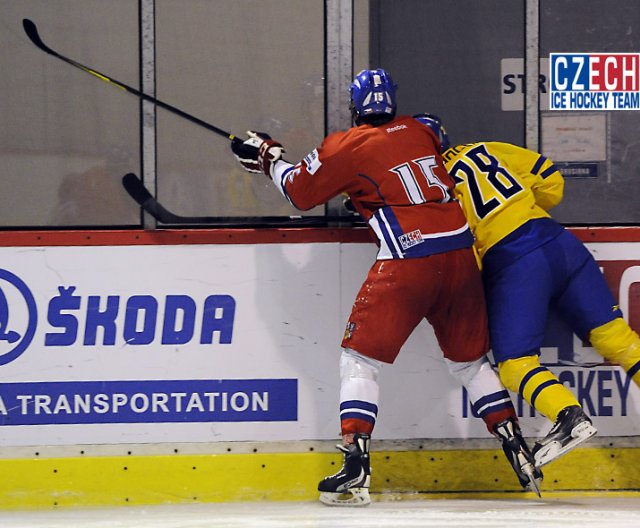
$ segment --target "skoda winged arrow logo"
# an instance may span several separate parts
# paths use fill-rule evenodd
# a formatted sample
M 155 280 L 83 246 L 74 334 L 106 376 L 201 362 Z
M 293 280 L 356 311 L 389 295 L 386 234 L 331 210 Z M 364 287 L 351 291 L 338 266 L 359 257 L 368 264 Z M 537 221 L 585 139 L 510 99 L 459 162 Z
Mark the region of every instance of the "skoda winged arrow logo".
M 34 297 L 26 284 L 14 274 L 6 270 L 0 268 L 0 365 L 6 364 L 14 360 L 24 352 L 33 339 L 37 326 L 37 310 Z M 11 316 L 11 312 L 25 311 L 26 319 L 26 324 L 18 322 Z

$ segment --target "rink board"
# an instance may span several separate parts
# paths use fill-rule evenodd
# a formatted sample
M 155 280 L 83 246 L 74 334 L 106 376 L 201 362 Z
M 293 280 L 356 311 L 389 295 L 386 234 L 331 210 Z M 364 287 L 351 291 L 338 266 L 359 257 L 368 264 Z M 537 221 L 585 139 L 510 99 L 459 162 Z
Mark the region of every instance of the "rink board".
M 0 232 L 0 443 L 5 453 L 0 465 L 6 478 L 0 487 L 4 507 L 264 499 L 293 500 L 314 498 L 317 480 L 337 470 L 338 454 L 313 451 L 237 453 L 182 453 L 180 445 L 257 442 L 282 445 L 338 439 L 338 348 L 352 301 L 377 251 L 362 229 L 101 231 L 91 232 Z M 377 452 L 373 490 L 380 493 L 519 492 L 500 450 L 464 450 L 466 439 L 490 440 L 482 421 L 472 416 L 465 393 L 447 373 L 430 326 L 424 323 L 411 335 L 394 366 L 383 369 L 376 438 L 399 442 L 420 439 L 446 440 L 459 449 L 425 449 L 415 452 L 412 447 Z M 610 445 L 573 454 L 594 471 L 586 475 L 564 460 L 553 465 L 543 487 L 547 490 L 627 490 L 636 487 L 637 475 L 625 476 L 617 467 L 638 467 L 634 442 L 618 441 L 640 433 L 640 392 L 619 367 L 601 364 L 599 357 L 559 322 L 551 320 L 541 360 L 574 392 Z M 640 319 L 640 230 L 633 228 L 574 230 L 596 257 L 629 322 L 638 330 Z M 516 402 L 526 437 L 543 435 L 550 425 L 520 401 Z M 75 455 L 87 446 L 119 446 L 136 445 L 135 454 Z M 158 453 L 152 448 L 160 443 L 176 445 L 173 453 Z M 60 447 L 65 455 L 49 455 L 46 446 Z M 455 477 L 459 463 L 466 482 Z
M 17 459 L 0 460 L 0 498 L 3 509 L 41 508 L 55 507 L 269 501 L 305 501 L 317 499 L 316 484 L 326 475 L 335 473 L 343 463 L 339 454 L 317 452 L 295 453 L 256 453 L 248 454 L 134 455 L 96 457 L 74 456 L 61 458 Z M 372 475 L 371 494 L 375 500 L 456 497 L 506 497 L 537 500 L 537 495 L 522 490 L 500 449 L 467 449 L 463 445 L 454 449 L 395 451 L 373 451 L 372 456 Z M 586 496 L 592 492 L 615 495 L 637 492 L 640 479 L 640 448 L 581 447 L 544 468 L 543 499 L 558 496 Z

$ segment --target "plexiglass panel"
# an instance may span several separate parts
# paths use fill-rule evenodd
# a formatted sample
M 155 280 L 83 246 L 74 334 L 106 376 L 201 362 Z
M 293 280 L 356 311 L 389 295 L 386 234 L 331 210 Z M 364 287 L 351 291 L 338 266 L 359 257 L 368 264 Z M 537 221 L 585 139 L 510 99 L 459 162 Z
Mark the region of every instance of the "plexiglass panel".
M 285 146 L 287 160 L 295 163 L 319 144 L 324 136 L 324 17 L 323 2 L 236 0 L 231 2 L 156 0 L 156 25 L 157 97 L 242 138 L 249 129 L 266 132 Z M 157 120 L 158 171 L 158 198 L 173 212 L 183 215 L 203 215 L 228 217 L 300 215 L 283 197 L 267 177 L 246 173 L 237 163 L 230 150 L 228 140 L 159 109 Z M 319 207 L 303 214 L 323 214 L 325 208 Z
M 127 172 L 141 173 L 140 99 L 38 49 L 24 34 L 22 19 L 33 19 L 45 43 L 61 54 L 134 87 L 140 88 L 140 5 L 155 9 L 155 62 L 156 97 L 240 137 L 250 128 L 266 132 L 284 144 L 288 161 L 296 162 L 321 142 L 325 133 L 325 2 L 238 0 L 157 0 L 145 3 L 134 0 L 22 0 L 0 2 L 0 69 L 0 116 L 0 168 L 4 184 L 0 199 L 0 227 L 96 227 L 140 225 L 140 209 L 123 190 L 120 177 Z M 448 3 L 435 0 L 354 0 L 353 5 L 353 73 L 366 66 L 387 68 L 397 81 L 400 113 L 432 112 L 441 116 L 454 143 L 491 139 L 525 145 L 524 82 L 525 0 L 456 0 Z M 544 81 L 541 89 L 540 149 L 567 169 L 565 198 L 554 215 L 566 224 L 639 224 L 640 211 L 635 198 L 640 193 L 640 142 L 635 140 L 640 118 L 639 111 L 550 113 Z M 228 140 L 158 107 L 156 119 L 157 195 L 166 207 L 179 215 L 233 218 L 324 214 L 322 205 L 304 214 L 290 206 L 268 179 L 243 172 L 230 152 Z M 541 74 L 546 77 L 549 52 L 639 52 L 640 14 L 637 0 L 540 0 L 540 44 Z M 575 157 L 585 143 L 589 149 Z
M 43 41 L 57 52 L 135 87 L 139 79 L 138 4 L 137 0 L 31 0 L 5 1 L 0 2 L 2 29 L 0 36 L 0 113 L 2 120 L 0 131 L 0 169 L 3 185 L 0 195 L 0 227 L 19 226 L 105 226 L 140 223 L 139 208 L 123 190 L 120 180 L 124 172 L 139 170 L 139 102 L 137 98 L 38 49 L 27 37 L 21 21 L 26 17 L 36 23 Z

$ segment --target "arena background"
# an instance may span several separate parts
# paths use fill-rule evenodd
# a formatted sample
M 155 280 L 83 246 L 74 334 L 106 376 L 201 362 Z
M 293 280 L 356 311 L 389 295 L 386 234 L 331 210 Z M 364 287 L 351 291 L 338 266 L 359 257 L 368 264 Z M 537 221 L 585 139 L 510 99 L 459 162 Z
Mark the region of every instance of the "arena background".
M 151 0 L 0 0 L 0 94 L 5 127 L 0 130 L 0 160 L 4 185 L 0 198 L 0 431 L 1 504 L 3 508 L 253 500 L 312 500 L 318 479 L 337 470 L 339 342 L 352 299 L 375 253 L 365 228 L 337 200 L 303 214 L 304 225 L 267 180 L 239 171 L 226 139 L 41 51 L 25 36 L 23 18 L 34 21 L 44 42 L 61 54 L 237 135 L 250 128 L 267 131 L 285 145 L 289 159 L 298 160 L 321 141 L 325 133 L 349 126 L 347 86 L 358 69 L 379 66 L 389 70 L 397 81 L 400 113 L 433 112 L 442 116 L 455 143 L 490 138 L 539 149 L 561 164 L 567 176 L 565 199 L 555 215 L 588 243 L 632 326 L 640 330 L 640 253 L 637 112 L 549 112 L 544 76 L 551 51 L 639 51 L 640 14 L 634 1 L 437 1 Z M 373 449 L 373 492 L 381 496 L 486 494 L 524 497 L 495 440 L 471 414 L 462 391 L 447 373 L 428 325 L 422 325 L 406 345 L 396 365 L 383 371 L 381 409 Z M 551 319 L 543 359 L 578 396 L 599 427 L 599 437 L 546 469 L 543 493 L 632 493 L 637 490 L 640 393 L 617 366 L 604 365 L 556 319 Z M 207 224 L 161 223 L 143 211 L 122 188 L 122 175 L 135 172 L 165 208 L 182 216 L 209 216 Z M 550 425 L 519 402 L 526 436 L 543 435 Z

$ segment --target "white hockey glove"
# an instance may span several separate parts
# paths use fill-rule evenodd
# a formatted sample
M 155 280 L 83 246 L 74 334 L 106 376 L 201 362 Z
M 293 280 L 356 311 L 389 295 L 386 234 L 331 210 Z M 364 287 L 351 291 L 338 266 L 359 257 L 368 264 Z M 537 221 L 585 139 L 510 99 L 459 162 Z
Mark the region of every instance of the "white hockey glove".
M 282 155 L 285 151 L 281 144 L 271 139 L 268 134 L 259 132 L 247 131 L 248 139 L 242 141 L 236 137 L 231 143 L 231 150 L 238 161 L 249 173 L 262 173 L 271 178 L 271 169 L 274 163 L 281 159 Z

